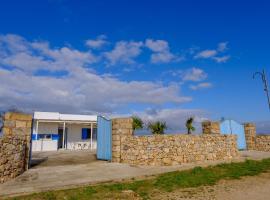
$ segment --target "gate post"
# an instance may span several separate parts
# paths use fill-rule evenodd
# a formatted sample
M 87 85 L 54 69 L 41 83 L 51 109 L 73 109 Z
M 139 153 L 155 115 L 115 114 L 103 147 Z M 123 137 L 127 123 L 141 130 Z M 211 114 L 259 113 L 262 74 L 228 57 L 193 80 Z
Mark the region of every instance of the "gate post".
M 245 134 L 246 142 L 246 146 L 247 150 L 255 150 L 256 148 L 255 142 L 256 138 L 256 128 L 255 124 L 251 123 L 245 123 L 244 126 Z
M 116 119 L 112 119 L 112 162 L 121 162 L 121 136 L 129 136 L 133 135 L 133 131 L 132 126 L 133 121 L 132 118 L 114 118 Z
M 14 178 L 19 175 L 23 173 L 24 171 L 28 169 L 29 165 L 31 149 L 31 135 L 32 119 L 32 115 L 21 113 L 9 112 L 4 114 L 4 118 L 3 135 L 0 139 L 0 183 L 6 182 L 8 180 Z

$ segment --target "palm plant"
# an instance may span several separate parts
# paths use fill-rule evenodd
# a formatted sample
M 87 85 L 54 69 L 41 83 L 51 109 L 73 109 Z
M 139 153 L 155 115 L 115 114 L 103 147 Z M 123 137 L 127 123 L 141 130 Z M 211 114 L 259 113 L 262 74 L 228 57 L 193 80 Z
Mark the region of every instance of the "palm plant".
M 142 120 L 143 119 L 138 118 L 140 117 L 134 116 L 132 117 L 133 121 L 133 122 L 132 126 L 133 130 L 142 129 L 143 128 L 143 124 L 144 124 Z
M 192 131 L 195 131 L 195 127 L 193 125 L 194 118 L 193 117 L 189 117 L 191 118 L 188 118 L 186 122 L 186 127 L 189 135 L 190 133 L 191 135 Z
M 165 122 L 157 121 L 158 122 L 153 122 L 148 124 L 148 129 L 150 129 L 153 135 L 154 134 L 164 134 L 164 130 L 167 129 L 167 126 Z

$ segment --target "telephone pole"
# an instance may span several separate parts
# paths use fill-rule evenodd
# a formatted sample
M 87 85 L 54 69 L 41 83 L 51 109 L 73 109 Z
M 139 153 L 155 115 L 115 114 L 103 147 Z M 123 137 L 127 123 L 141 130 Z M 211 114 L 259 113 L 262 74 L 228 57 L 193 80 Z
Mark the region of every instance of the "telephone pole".
M 269 109 L 270 111 L 270 99 L 269 94 L 268 83 L 266 74 L 264 69 L 263 68 L 262 72 L 255 72 L 253 75 L 253 79 L 257 76 L 255 75 L 260 75 L 264 86 L 264 90 L 266 94 L 268 102 Z

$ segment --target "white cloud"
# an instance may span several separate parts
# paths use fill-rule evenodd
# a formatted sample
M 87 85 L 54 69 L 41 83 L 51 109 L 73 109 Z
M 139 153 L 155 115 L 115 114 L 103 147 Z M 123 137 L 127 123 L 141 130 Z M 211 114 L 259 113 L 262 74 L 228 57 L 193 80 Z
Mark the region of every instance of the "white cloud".
M 106 39 L 108 38 L 104 35 L 101 35 L 99 36 L 95 39 L 94 40 L 92 39 L 86 40 L 85 44 L 90 48 L 97 49 L 101 49 L 104 45 L 108 44 L 108 41 Z
M 28 41 L 21 37 L 16 35 L 0 35 L 0 65 L 7 66 L 22 70 L 26 72 L 31 73 L 41 70 L 53 71 L 66 70 L 72 71 L 76 66 L 84 66 L 93 63 L 97 62 L 98 57 L 94 55 L 89 51 L 84 52 L 74 49 L 67 47 L 56 48 L 52 49 L 47 42 L 38 41 L 32 42 Z
M 227 44 L 228 46 L 228 42 L 222 42 L 218 44 L 217 51 L 222 52 L 226 51 L 228 49 Z
M 187 70 L 181 73 L 182 75 L 182 80 L 185 81 L 201 81 L 206 79 L 208 75 L 207 74 L 207 73 L 203 71 L 203 70 L 199 68 L 194 67 L 192 68 Z
M 169 46 L 167 41 L 163 40 L 157 40 L 147 39 L 145 43 L 146 47 L 147 47 L 153 51 L 156 52 L 160 52 L 169 51 Z
M 230 57 L 229 55 L 222 55 L 222 53 L 226 51 L 228 48 L 227 46 L 228 42 L 222 42 L 217 45 L 217 49 L 209 49 L 198 52 L 194 57 L 196 59 L 211 59 L 217 62 L 218 63 L 224 63 L 228 61 Z
M 109 63 L 109 65 L 114 65 L 118 63 L 129 64 L 133 64 L 136 62 L 133 60 L 141 54 L 141 48 L 143 45 L 143 43 L 141 42 L 136 42 L 130 41 L 132 42 L 123 41 L 119 41 L 121 42 L 117 42 L 113 50 L 109 52 L 104 53 L 104 56 L 108 59 Z
M 172 61 L 174 58 L 175 60 L 175 56 L 169 52 L 161 52 L 159 53 L 153 53 L 151 56 L 151 62 L 154 63 L 168 63 Z
M 42 42 L 38 41 L 34 42 L 27 41 L 17 35 L 19 44 L 15 43 L 9 46 L 9 37 L 1 37 L 0 50 L 0 109 L 6 109 L 12 107 L 16 107 L 25 110 L 58 111 L 67 113 L 98 112 L 114 112 L 121 107 L 132 104 L 146 104 L 161 105 L 167 103 L 175 103 L 179 104 L 184 102 L 191 101 L 190 97 L 183 96 L 180 92 L 181 88 L 176 84 L 171 83 L 166 85 L 151 81 L 124 81 L 105 74 L 98 74 L 94 73 L 90 65 L 99 59 L 89 51 L 84 52 L 66 47 L 56 48 L 51 48 L 48 42 Z M 116 48 L 124 49 L 128 48 L 128 54 L 133 56 L 124 59 L 124 54 L 120 54 L 116 60 L 112 59 L 113 63 L 120 60 L 131 62 L 132 58 L 140 53 L 138 49 L 143 44 L 134 42 L 126 43 L 121 41 Z M 55 71 L 60 70 L 69 72 L 60 77 L 56 77 L 49 74 L 43 74 L 41 77 L 34 74 L 42 69 L 49 71 Z
M 151 50 L 153 52 L 151 56 L 151 63 L 162 63 L 177 62 L 183 60 L 184 58 L 180 56 L 174 54 L 170 52 L 170 50 L 168 42 L 164 40 L 157 40 L 147 39 L 145 43 L 145 46 Z
M 226 61 L 230 59 L 230 56 L 223 56 L 221 57 L 213 57 L 214 60 L 218 63 L 223 63 L 228 62 Z
M 189 87 L 193 90 L 197 90 L 211 88 L 213 85 L 211 83 L 207 82 L 202 82 L 204 83 L 200 83 L 196 85 L 192 85 Z
M 200 52 L 194 57 L 197 58 L 210 58 L 216 55 L 217 55 L 217 51 L 215 50 L 204 50 Z

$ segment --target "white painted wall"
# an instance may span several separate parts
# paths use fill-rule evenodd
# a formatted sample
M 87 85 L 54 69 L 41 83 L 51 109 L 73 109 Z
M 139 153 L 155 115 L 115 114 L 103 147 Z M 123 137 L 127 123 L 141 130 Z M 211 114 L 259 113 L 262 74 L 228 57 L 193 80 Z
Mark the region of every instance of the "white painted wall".
M 36 140 L 32 141 L 32 151 L 56 151 L 58 148 L 58 142 L 57 140 L 53 140 L 39 139 L 41 140 Z
M 42 139 L 38 140 L 32 140 L 32 151 L 56 151 L 58 148 L 58 142 L 57 140 L 47 139 Z M 33 131 L 34 136 L 37 132 L 38 130 L 38 134 L 58 134 L 58 123 L 49 123 L 39 122 L 37 131 L 37 124 L 34 120 Z
M 90 149 L 91 147 L 91 140 L 82 140 L 81 137 L 82 132 L 82 128 L 91 128 L 91 126 L 90 125 L 78 124 L 72 124 L 66 123 L 67 133 L 67 149 L 73 150 Z M 33 133 L 34 135 L 38 131 L 38 134 L 58 134 L 58 129 L 59 127 L 63 128 L 63 123 L 49 122 L 39 122 L 38 126 L 38 130 L 37 129 L 37 125 L 36 121 L 34 121 L 33 128 Z M 54 151 L 58 150 L 58 142 L 57 140 L 45 139 L 40 139 L 38 140 L 33 140 L 32 143 L 32 151 Z M 93 139 L 92 145 L 93 149 L 96 149 L 97 145 L 97 143 L 95 139 Z M 95 127 L 93 124 L 93 128 Z
M 67 129 L 68 127 L 67 134 L 67 149 L 75 150 L 84 149 L 90 149 L 91 142 L 89 138 L 89 140 L 82 140 L 81 137 L 82 132 L 82 128 L 91 128 L 91 126 L 89 126 L 81 124 L 67 124 Z M 97 143 L 96 145 L 96 140 L 93 140 L 92 146 L 93 144 L 93 149 L 96 149 Z

